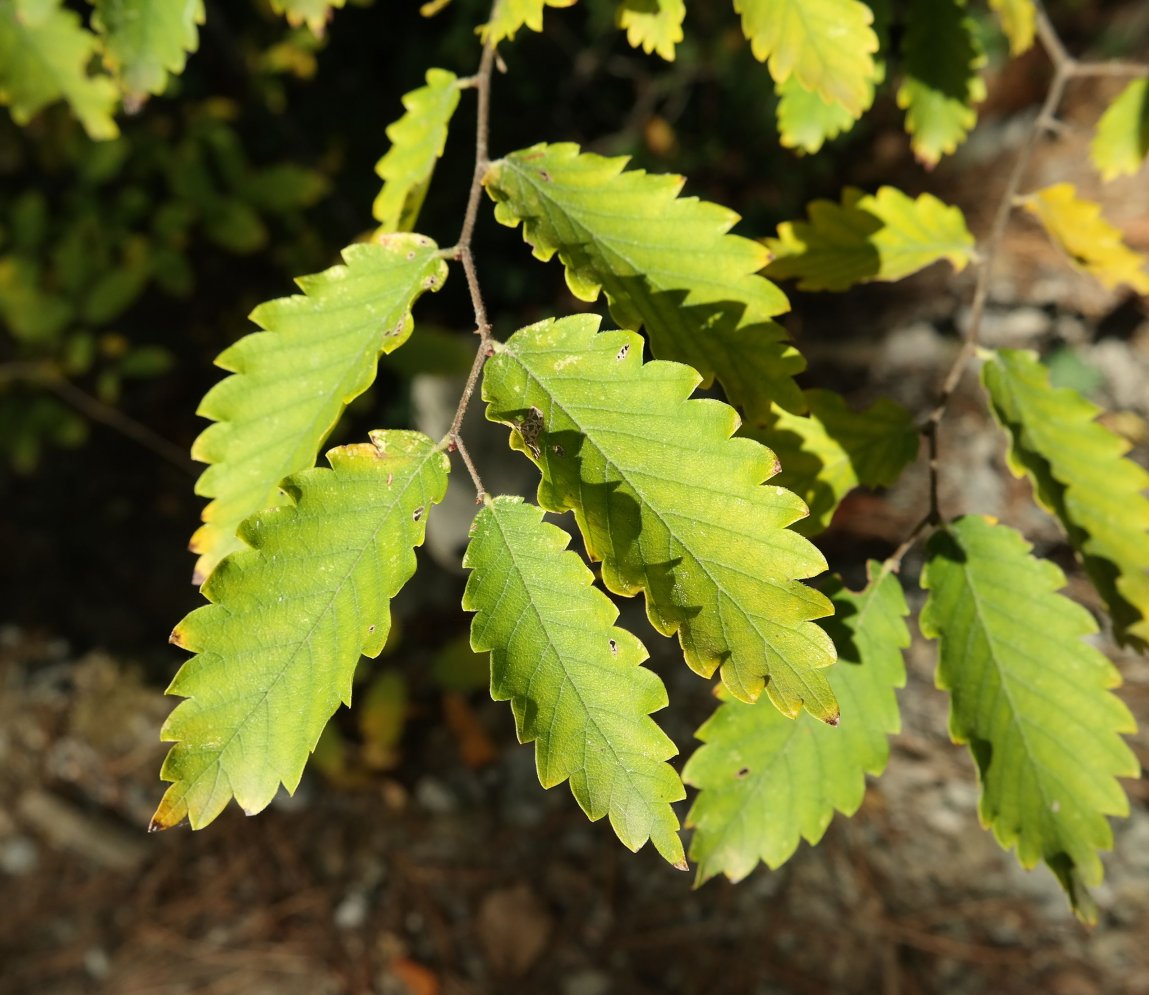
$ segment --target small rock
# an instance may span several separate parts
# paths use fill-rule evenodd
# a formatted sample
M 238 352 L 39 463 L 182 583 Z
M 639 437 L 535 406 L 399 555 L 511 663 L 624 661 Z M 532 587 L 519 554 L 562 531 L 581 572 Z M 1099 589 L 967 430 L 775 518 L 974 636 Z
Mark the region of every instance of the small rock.
M 367 919 L 368 905 L 366 897 L 361 891 L 354 891 L 345 896 L 335 909 L 333 916 L 334 923 L 340 930 L 353 930 L 361 928 Z
M 3 841 L 0 845 L 0 871 L 14 877 L 24 876 L 36 870 L 39 862 L 39 852 L 35 843 L 26 836 L 18 835 Z
M 440 815 L 448 815 L 454 813 L 457 808 L 456 799 L 443 783 L 432 778 L 424 777 L 418 781 L 415 787 L 415 798 L 418 805 L 431 814 Z

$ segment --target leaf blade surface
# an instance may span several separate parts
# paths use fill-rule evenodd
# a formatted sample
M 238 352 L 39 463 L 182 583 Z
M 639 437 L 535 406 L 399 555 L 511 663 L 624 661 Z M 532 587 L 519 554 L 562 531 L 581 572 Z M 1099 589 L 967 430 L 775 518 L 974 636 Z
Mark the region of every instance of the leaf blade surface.
M 92 24 L 105 39 L 105 61 L 114 72 L 129 101 L 137 103 L 148 95 L 162 93 L 170 75 L 182 72 L 189 54 L 198 48 L 198 29 L 205 19 L 203 0 L 170 0 L 161 4 L 148 0 L 96 0 Z

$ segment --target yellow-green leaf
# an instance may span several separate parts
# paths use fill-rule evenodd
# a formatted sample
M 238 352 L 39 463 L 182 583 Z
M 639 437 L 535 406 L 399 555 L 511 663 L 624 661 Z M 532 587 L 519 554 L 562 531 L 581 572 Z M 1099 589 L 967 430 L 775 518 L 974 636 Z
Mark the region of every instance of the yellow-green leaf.
M 443 152 L 450 122 L 459 101 L 459 86 L 455 74 L 445 70 L 432 68 L 426 72 L 426 85 L 408 93 L 401 99 L 406 112 L 385 130 L 392 146 L 376 165 L 375 170 L 384 183 L 373 205 L 373 215 L 385 231 L 413 231 L 437 161 Z
M 826 101 L 841 105 L 854 119 L 860 116 L 872 94 L 872 84 L 878 74 L 873 56 L 878 50 L 878 38 L 872 28 L 873 14 L 869 7 L 858 0 L 734 0 L 734 8 L 741 15 L 743 31 L 757 60 L 767 62 L 775 83 L 782 84 L 793 75 L 803 87 L 817 93 Z
M 1036 11 L 1034 0 L 989 0 L 989 6 L 997 13 L 1003 30 L 1009 42 L 1011 54 L 1015 56 L 1023 53 L 1032 47 L 1035 35 Z
M 315 35 L 321 37 L 325 32 L 327 23 L 330 19 L 334 9 L 342 8 L 347 0 L 270 0 L 273 10 L 285 16 L 290 24 L 297 26 L 306 24 Z
M 202 0 L 94 0 L 93 26 L 104 38 L 104 60 L 117 78 L 129 104 L 137 104 L 149 94 L 159 94 L 165 89 L 169 74 L 182 73 L 188 53 L 196 51 L 198 43 L 198 26 L 203 24 L 205 15 Z
M 544 9 L 548 7 L 559 8 L 572 6 L 577 0 L 497 0 L 490 20 L 479 28 L 480 37 L 485 44 L 496 44 L 505 39 L 511 39 L 523 27 L 538 32 L 542 30 Z
M 976 25 L 965 13 L 964 0 L 910 0 L 907 25 L 902 44 L 902 55 L 905 78 L 897 93 L 897 105 L 906 111 L 906 127 L 916 157 L 928 167 L 935 166 L 942 156 L 953 153 L 976 123 L 977 115 L 973 106 L 986 98 L 985 84 L 980 74 L 985 58 L 976 33 Z
M 818 199 L 808 205 L 809 221 L 780 223 L 777 237 L 764 240 L 774 258 L 764 272 L 777 279 L 798 278 L 800 289 L 841 291 L 861 282 L 898 280 L 940 260 L 948 260 L 958 272 L 974 257 L 974 242 L 959 208 L 947 205 L 928 193 L 915 199 L 888 185 L 872 196 L 854 188 L 844 190 L 841 205 Z
M 114 84 L 107 76 L 88 74 L 95 51 L 95 37 L 83 28 L 77 14 L 60 6 L 59 0 L 3 0 L 0 4 L 0 104 L 8 105 L 17 124 L 27 123 L 43 106 L 65 99 L 91 138 L 98 139 L 115 138 L 119 132 L 112 115 L 119 95 Z
M 1059 518 L 1110 613 L 1118 639 L 1141 649 L 1149 648 L 1149 496 L 1149 472 L 1125 457 L 1130 444 L 1095 421 L 1101 410 L 1071 389 L 1051 387 L 1049 373 L 1030 352 L 1000 349 L 982 367 L 982 380 L 989 394 L 994 415 L 1011 438 L 1010 467 L 1016 476 L 1029 475 L 1039 503 Z
M 669 62 L 675 59 L 675 47 L 683 38 L 682 24 L 685 16 L 685 0 L 621 0 L 617 15 L 619 27 L 626 31 L 628 43 L 633 47 L 642 49 L 648 54 L 655 52 Z
M 1099 121 L 1090 149 L 1092 161 L 1106 182 L 1122 175 L 1133 175 L 1141 169 L 1149 152 L 1149 79 L 1139 79 L 1130 83 L 1106 110 Z
M 1120 231 L 1103 218 L 1099 204 L 1078 197 L 1074 185 L 1066 182 L 1052 185 L 1022 199 L 1022 205 L 1042 223 L 1050 237 L 1066 254 L 1075 267 L 1093 276 L 1111 290 L 1124 283 L 1141 294 L 1149 294 L 1149 273 L 1146 268 L 1146 258 L 1126 246 Z

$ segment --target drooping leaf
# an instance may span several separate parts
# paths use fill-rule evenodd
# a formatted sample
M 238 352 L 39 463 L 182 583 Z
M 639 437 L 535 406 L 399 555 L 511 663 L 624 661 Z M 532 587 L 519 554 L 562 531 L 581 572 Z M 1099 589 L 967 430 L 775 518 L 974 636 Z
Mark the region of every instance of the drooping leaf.
M 793 75 L 781 84 L 775 84 L 779 99 L 777 114 L 781 145 L 810 154 L 818 152 L 826 142 L 850 130 L 858 120 L 840 104 L 826 101 L 815 91 L 807 89 Z M 873 90 L 871 85 L 869 100 L 863 110 L 872 102 Z
M 942 156 L 953 153 L 974 125 L 978 116 L 973 106 L 986 98 L 985 84 L 979 72 L 985 61 L 974 23 L 965 13 L 965 0 L 909 0 L 908 23 L 903 39 L 902 55 L 905 78 L 897 93 L 897 105 L 906 111 L 906 127 L 916 157 L 928 167 L 935 166 Z
M 289 23 L 296 27 L 306 24 L 316 37 L 322 37 L 334 10 L 344 7 L 346 0 L 270 0 L 273 10 L 285 16 Z
M 843 498 L 856 487 L 890 487 L 917 455 L 920 437 L 909 411 L 884 397 L 862 412 L 851 411 L 840 394 L 824 390 L 805 391 L 810 413 L 806 417 L 775 409 L 773 420 L 765 426 L 745 429 L 743 433 L 763 443 L 778 456 L 782 469 L 775 482 L 799 495 L 810 508 L 809 517 L 797 521 L 791 528 L 810 537 L 826 529 Z
M 373 205 L 373 215 L 385 231 L 410 231 L 414 228 L 438 159 L 443 153 L 450 121 L 459 101 L 459 87 L 455 74 L 445 70 L 432 68 L 426 72 L 426 85 L 403 96 L 404 115 L 385 130 L 392 146 L 374 167 L 384 184 Z
M 207 392 L 198 413 L 217 422 L 202 433 L 193 446 L 192 457 L 210 464 L 197 483 L 197 493 L 214 499 L 203 511 L 204 524 L 193 537 L 192 550 L 200 554 L 196 576 L 205 579 L 226 554 L 243 546 L 235 533 L 241 520 L 279 500 L 279 481 L 313 464 L 317 452 L 348 402 L 361 394 L 373 381 L 379 356 L 398 348 L 412 332 L 411 305 L 426 290 L 438 290 L 446 276 L 446 266 L 432 240 L 416 234 L 379 235 L 374 243 L 352 245 L 343 251 L 344 264 L 297 281 L 305 294 L 264 303 L 252 313 L 252 320 L 266 330 L 246 336 L 219 356 L 216 364 L 234 373 Z
M 1130 83 L 1107 109 L 1100 119 L 1090 149 L 1092 161 L 1106 183 L 1120 176 L 1137 174 L 1149 154 L 1149 79 L 1139 79 Z
M 335 448 L 328 453 L 331 469 L 311 468 L 284 481 L 289 504 L 261 512 L 243 523 L 241 534 L 248 548 L 224 560 L 202 589 L 210 603 L 190 613 L 174 630 L 171 641 L 197 655 L 185 663 L 167 691 L 185 698 L 173 711 L 162 729 L 162 740 L 174 743 L 160 775 L 171 783 L 153 819 L 152 829 L 168 828 L 187 818 L 195 829 L 211 823 L 233 796 L 248 815 L 260 811 L 272 800 L 281 783 L 292 792 L 326 723 L 341 702 L 349 704 L 353 673 L 361 655 L 376 657 L 385 645 L 390 626 L 390 601 L 416 569 L 413 547 L 422 544 L 429 507 L 443 499 L 449 462 L 427 437 L 414 432 L 372 432 L 372 443 Z
M 512 39 L 522 26 L 537 32 L 542 30 L 544 10 L 547 7 L 558 8 L 572 6 L 577 0 L 498 0 L 492 12 L 491 20 L 479 28 L 479 33 L 484 44 L 496 44 L 505 39 Z
M 906 683 L 902 652 L 911 640 L 903 618 L 909 613 L 899 583 L 892 574 L 877 575 L 878 564 L 870 564 L 872 582 L 859 594 L 835 586 L 832 597 L 837 615 L 827 626 L 839 651 L 839 663 L 829 671 L 829 680 L 843 710 L 838 728 L 819 723 L 804 713 L 791 720 L 761 702 L 746 704 L 727 697 L 697 733 L 703 744 L 690 758 L 683 772 L 684 781 L 700 790 L 686 820 L 695 829 L 689 856 L 696 862 L 698 884 L 722 872 L 734 882 L 746 877 L 760 860 L 775 869 L 792 856 L 802 838 L 815 845 L 826 831 L 836 810 L 852 816 L 862 804 L 866 774 L 881 774 L 889 758 L 888 737 L 900 731 L 900 717 L 894 690 Z
M 750 41 L 753 53 L 759 61 L 768 62 L 770 72 L 776 83 L 783 84 L 792 76 L 805 88 L 820 95 L 825 101 L 841 105 L 854 119 L 860 116 L 872 94 L 872 86 L 877 74 L 873 56 L 878 50 L 878 38 L 872 28 L 873 15 L 869 7 L 858 0 L 734 0 L 735 10 L 741 15 L 743 32 Z
M 1113 845 L 1107 815 L 1127 815 L 1129 803 L 1116 778 L 1137 776 L 1140 765 L 1119 734 L 1133 732 L 1136 724 L 1121 701 L 1108 690 L 1120 683 L 1116 668 L 1084 639 L 1097 631 L 1087 610 L 1057 593 L 1066 580 L 1055 564 L 1036 559 L 1019 533 L 977 517 L 964 517 L 930 539 L 922 585 L 930 594 L 920 618 L 923 634 L 939 640 L 938 687 L 951 693 L 950 732 L 955 742 L 968 744 L 978 768 L 981 791 L 979 815 L 1004 848 L 1017 847 L 1018 860 L 1027 869 L 1044 860 L 1060 881 L 1079 915 L 1093 919 L 1092 903 L 1086 888 L 1101 882 L 1102 867 L 1096 851 Z
M 826 597 L 799 582 L 824 570 L 825 561 L 813 545 L 787 527 L 806 513 L 805 505 L 789 491 L 761 483 L 778 471 L 774 455 L 753 440 L 731 437 L 739 422 L 733 408 L 713 399 L 687 400 L 699 380 L 695 371 L 679 364 L 659 361 L 642 364 L 642 339 L 634 332 L 597 332 L 598 316 L 580 315 L 537 323 L 516 333 L 486 364 L 483 389 L 490 419 L 513 425 L 512 446 L 531 455 L 543 473 L 538 502 L 551 512 L 573 510 L 591 558 L 603 561 L 602 577 L 607 589 L 628 597 L 643 591 L 651 623 L 666 636 L 677 633 L 689 666 L 708 677 L 720 666 L 723 682 L 740 700 L 755 701 L 765 684 L 770 701 L 792 716 L 804 707 L 817 717 L 833 723 L 838 710 L 823 670 L 835 660 L 832 643 L 812 620 L 832 612 Z
M 1094 202 L 1078 198 L 1073 183 L 1058 183 L 1023 198 L 1022 206 L 1040 220 L 1053 242 L 1065 252 L 1075 267 L 1093 276 L 1111 290 L 1124 283 L 1141 294 L 1149 294 L 1149 273 L 1146 269 L 1146 259 L 1126 245 L 1119 230 L 1102 218 L 1100 206 Z
M 1039 503 L 1059 519 L 1110 613 L 1118 639 L 1142 649 L 1149 648 L 1149 497 L 1149 472 L 1125 457 L 1129 444 L 1095 420 L 1100 410 L 1072 389 L 1051 387 L 1048 370 L 1030 352 L 1000 349 L 982 366 L 982 377 L 995 416 L 1010 437 L 1009 465 L 1016 476 L 1029 475 Z
M 118 128 L 112 117 L 117 100 L 116 87 L 107 76 L 89 74 L 88 69 L 95 53 L 95 37 L 82 27 L 78 14 L 61 7 L 59 0 L 5 0 L 0 5 L 0 104 L 8 104 L 17 123 L 24 124 L 46 105 L 65 99 L 92 139 L 109 139 L 118 136 Z
M 198 45 L 198 26 L 205 22 L 203 0 L 169 0 L 157 3 L 153 0 L 94 0 L 93 26 L 104 38 L 105 62 L 115 75 L 129 103 L 137 104 L 151 94 L 161 94 L 167 83 L 168 75 L 182 73 L 188 53 L 194 52 Z
M 496 700 L 510 700 L 521 743 L 535 742 L 538 776 L 547 789 L 569 779 L 574 797 L 592 821 L 607 815 L 618 837 L 635 852 L 649 839 L 669 863 L 686 870 L 678 820 L 670 804 L 686 796 L 679 777 L 667 762 L 678 750 L 649 715 L 669 704 L 665 689 L 658 676 L 640 665 L 649 655 L 636 636 L 613 625 L 619 612 L 609 598 L 593 586 L 594 577 L 577 554 L 566 549 L 570 538 L 561 529 L 543 521 L 543 511 L 516 498 L 496 498 L 477 515 L 463 563 L 472 570 L 463 598 L 463 608 L 474 612 L 471 640 L 474 651 L 491 651 L 491 695 Z
M 619 27 L 626 31 L 628 43 L 634 48 L 641 48 L 648 54 L 655 52 L 667 61 L 674 61 L 676 45 L 683 40 L 682 24 L 685 16 L 685 0 L 621 0 L 617 14 Z
M 771 319 L 789 308 L 784 294 L 757 272 L 769 261 L 766 249 L 754 241 L 728 234 L 738 215 L 717 205 L 679 196 L 682 177 L 623 170 L 627 160 L 583 153 L 573 144 L 541 145 L 514 153 L 492 164 L 483 182 L 496 204 L 496 219 L 511 227 L 522 224 L 525 239 L 544 262 L 557 253 L 565 267 L 568 286 L 577 298 L 592 302 L 605 292 L 614 319 L 625 329 L 647 330 L 655 356 L 694 366 L 706 380 L 717 376 L 731 401 L 756 417 L 766 415 L 772 401 L 790 410 L 801 410 L 801 394 L 792 378 L 805 367 L 802 358 L 785 341 L 785 331 Z
M 1033 0 L 989 0 L 989 6 L 997 12 L 1003 30 L 1009 42 L 1011 54 L 1015 56 L 1020 55 L 1032 47 L 1035 36 L 1036 12 Z
M 946 205 L 928 193 L 915 199 L 888 185 L 871 196 L 855 188 L 845 188 L 840 205 L 828 200 L 814 200 L 808 206 L 809 221 L 784 222 L 778 226 L 778 237 L 764 240 L 774 258 L 764 272 L 777 279 L 799 278 L 799 289 L 840 291 L 862 282 L 899 280 L 944 258 L 959 272 L 975 257 L 974 240 L 959 208 Z

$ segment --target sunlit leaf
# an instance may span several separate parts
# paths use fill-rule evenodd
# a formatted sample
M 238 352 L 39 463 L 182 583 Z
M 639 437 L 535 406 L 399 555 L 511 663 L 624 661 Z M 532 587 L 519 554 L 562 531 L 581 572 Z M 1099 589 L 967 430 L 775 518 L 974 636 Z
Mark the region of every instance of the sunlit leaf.
M 342 8 L 347 0 L 270 0 L 273 10 L 285 16 L 290 24 L 297 27 L 306 24 L 315 35 L 322 36 L 335 9 Z
M 678 751 L 649 715 L 669 703 L 661 679 L 640 664 L 647 658 L 646 649 L 634 635 L 613 625 L 619 612 L 609 598 L 593 586 L 593 576 L 576 553 L 567 550 L 569 535 L 543 520 L 543 511 L 516 498 L 495 498 L 475 519 L 463 565 L 471 569 L 462 607 L 476 613 L 472 625 L 472 647 L 477 651 L 491 651 L 491 695 L 496 700 L 510 700 L 521 742 L 535 742 L 539 781 L 548 789 L 569 779 L 573 795 L 592 821 L 607 815 L 618 837 L 634 851 L 649 839 L 667 861 L 685 870 L 678 820 L 670 804 L 686 795 L 678 775 L 666 761 Z
M 900 729 L 900 717 L 894 690 L 906 683 L 902 652 L 911 640 L 904 621 L 908 611 L 899 583 L 892 574 L 877 575 L 862 593 L 852 593 L 836 585 L 832 593 L 836 616 L 826 626 L 838 648 L 839 662 L 827 674 L 842 711 L 840 725 L 832 728 L 804 713 L 791 720 L 761 702 L 749 705 L 727 697 L 697 734 L 704 743 L 690 758 L 683 772 L 684 781 L 700 790 L 686 820 L 694 830 L 689 856 L 696 862 L 699 884 L 721 872 L 735 882 L 749 874 L 760 860 L 775 869 L 792 856 L 802 838 L 817 844 L 837 810 L 851 816 L 860 807 L 865 789 L 865 774 L 880 775 L 889 759 L 888 737 Z M 871 577 L 877 574 L 877 564 L 870 564 Z
M 426 74 L 426 85 L 403 96 L 404 115 L 385 130 L 392 146 L 374 167 L 384 184 L 373 205 L 373 215 L 385 231 L 410 231 L 414 229 L 437 161 L 443 152 L 451 119 L 459 101 L 459 89 L 456 74 L 440 69 L 429 69 Z
M 785 222 L 779 225 L 777 237 L 764 240 L 774 258 L 764 272 L 776 279 L 798 278 L 800 289 L 841 291 L 861 282 L 899 280 L 938 261 L 947 260 L 959 273 L 974 256 L 974 240 L 958 207 L 949 206 L 927 193 L 915 199 L 888 185 L 872 196 L 850 187 L 843 192 L 841 205 L 825 200 L 814 200 L 807 206 L 809 221 Z
M 105 62 L 114 73 L 130 103 L 137 103 L 148 95 L 162 93 L 167 83 L 168 75 L 182 73 L 188 53 L 196 51 L 198 43 L 198 26 L 204 23 L 205 14 L 202 0 L 94 0 L 93 26 L 104 38 Z
M 696 371 L 676 363 L 642 361 L 642 340 L 635 332 L 596 332 L 599 319 L 591 314 L 541 322 L 519 331 L 486 363 L 483 390 L 490 419 L 514 426 L 511 444 L 532 457 L 543 473 L 538 502 L 551 512 L 573 510 L 591 558 L 603 561 L 602 576 L 607 589 L 626 596 L 644 593 L 651 623 L 666 636 L 677 633 L 689 666 L 706 677 L 720 667 L 723 682 L 741 700 L 754 701 L 763 689 L 781 711 L 794 716 L 803 707 L 825 721 L 835 721 L 838 709 L 823 670 L 835 660 L 832 643 L 812 620 L 832 613 L 826 597 L 799 582 L 826 569 L 820 552 L 788 526 L 805 514 L 805 505 L 788 490 L 761 483 L 778 471 L 773 453 L 748 438 L 731 438 L 739 423 L 734 409 L 714 399 L 688 399 L 699 380 Z
M 766 416 L 773 401 L 790 410 L 802 410 L 801 393 L 792 379 L 805 365 L 773 318 L 789 308 L 783 292 L 758 274 L 769 258 L 764 246 L 728 233 L 738 216 L 724 207 L 679 195 L 682 177 L 623 170 L 627 160 L 581 153 L 576 145 L 537 145 L 493 163 L 483 182 L 496 204 L 496 219 L 509 226 L 520 225 L 537 258 L 548 260 L 557 253 L 566 269 L 567 284 L 577 298 L 592 302 L 605 292 L 613 318 L 624 328 L 647 331 L 655 356 L 694 366 L 706 380 L 717 376 L 731 401 L 756 416 Z
M 939 640 L 938 687 L 951 692 L 950 733 L 956 742 L 968 744 L 978 769 L 981 792 L 979 814 L 1004 848 L 1016 847 L 1019 862 L 1028 868 L 1043 860 L 1059 879 L 1079 915 L 1092 920 L 1096 914 L 1086 888 L 1100 883 L 1103 871 L 1096 851 L 1112 847 L 1112 832 L 1105 816 L 1128 814 L 1128 801 L 1116 777 L 1137 777 L 1140 765 L 1119 734 L 1135 731 L 1133 719 L 1121 701 L 1108 690 L 1119 683 L 1119 674 L 1106 658 L 1084 640 L 1097 630 L 1087 610 L 1057 593 L 1066 580 L 1055 564 L 1036 559 L 1019 533 L 977 517 L 965 517 L 932 537 L 922 583 L 930 594 L 921 616 L 922 633 Z
M 490 21 L 480 27 L 479 34 L 484 44 L 496 44 L 505 39 L 510 39 L 523 27 L 538 32 L 542 30 L 544 11 L 546 7 L 558 8 L 572 6 L 577 0 L 497 0 Z
M 997 12 L 1004 33 L 1009 41 L 1011 54 L 1020 55 L 1032 47 L 1035 36 L 1036 10 L 1034 0 L 989 0 L 989 6 Z
M 172 827 L 187 818 L 195 829 L 211 823 L 233 796 L 248 815 L 267 807 L 281 784 L 293 792 L 327 721 L 341 703 L 349 703 L 354 672 L 361 655 L 378 656 L 390 631 L 390 602 L 416 569 L 413 547 L 422 544 L 428 512 L 445 494 L 449 461 L 428 438 L 414 432 L 374 432 L 371 443 L 335 448 L 328 453 L 331 469 L 314 468 L 295 475 L 283 484 L 289 504 L 261 512 L 244 522 L 241 533 L 248 548 L 224 560 L 202 589 L 210 603 L 190 613 L 174 630 L 171 641 L 197 655 L 183 665 L 167 692 L 184 697 L 163 726 L 162 740 L 174 743 L 160 775 L 171 783 L 153 819 L 152 829 Z
M 1106 182 L 1119 176 L 1137 174 L 1149 154 L 1149 79 L 1139 79 L 1130 83 L 1106 110 L 1099 121 L 1090 149 L 1092 160 Z
M 649 54 L 654 52 L 668 61 L 674 61 L 676 45 L 683 40 L 682 22 L 685 16 L 685 0 L 621 0 L 618 12 L 618 25 L 627 32 L 627 40 L 631 46 L 642 49 Z
M 1021 201 L 1024 208 L 1040 220 L 1052 240 L 1062 249 L 1077 268 L 1093 276 L 1111 290 L 1124 283 L 1141 294 L 1149 294 L 1149 272 L 1146 267 L 1146 258 L 1126 246 L 1120 231 L 1102 217 L 1100 206 L 1094 202 L 1078 198 L 1073 183 L 1058 183 L 1027 196 Z

